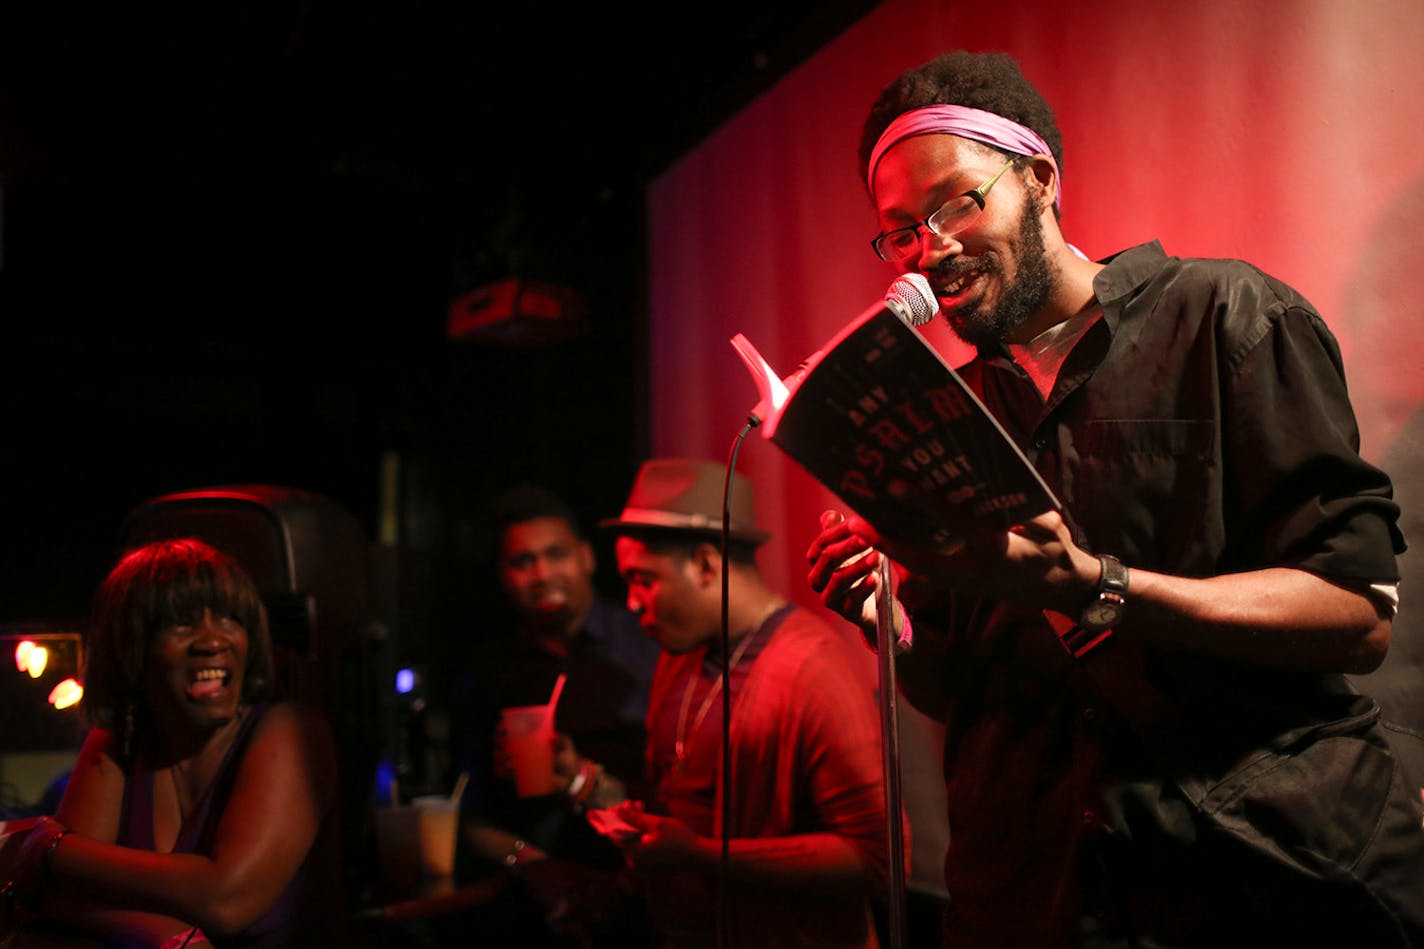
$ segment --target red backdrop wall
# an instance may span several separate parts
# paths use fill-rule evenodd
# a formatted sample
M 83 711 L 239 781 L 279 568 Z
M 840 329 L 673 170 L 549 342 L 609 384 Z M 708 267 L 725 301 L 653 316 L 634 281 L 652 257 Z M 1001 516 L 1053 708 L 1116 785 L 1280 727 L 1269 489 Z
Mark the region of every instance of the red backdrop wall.
M 1319 307 L 1341 341 L 1368 458 L 1398 454 L 1409 422 L 1424 401 L 1424 328 L 1417 316 L 1424 289 L 1424 56 L 1424 5 L 1414 0 L 1201 0 L 1173 5 L 1110 0 L 998 6 L 925 0 L 889 0 L 738 115 L 658 179 L 650 189 L 651 443 L 655 455 L 694 454 L 724 461 L 757 393 L 728 340 L 743 331 L 778 369 L 787 371 L 883 293 L 894 275 L 868 250 L 875 219 L 856 177 L 855 152 L 861 121 L 875 94 L 898 72 L 949 48 L 1010 51 L 1055 107 L 1065 139 L 1063 226 L 1069 240 L 1093 258 L 1157 237 L 1172 255 L 1245 257 L 1298 288 Z M 801 555 L 830 496 L 754 433 L 741 448 L 738 468 L 754 481 L 763 517 L 776 534 L 764 565 L 787 591 L 809 602 Z M 966 357 L 956 340 L 937 325 L 926 333 L 955 363 Z M 1413 468 L 1391 468 L 1399 482 L 1413 477 Z

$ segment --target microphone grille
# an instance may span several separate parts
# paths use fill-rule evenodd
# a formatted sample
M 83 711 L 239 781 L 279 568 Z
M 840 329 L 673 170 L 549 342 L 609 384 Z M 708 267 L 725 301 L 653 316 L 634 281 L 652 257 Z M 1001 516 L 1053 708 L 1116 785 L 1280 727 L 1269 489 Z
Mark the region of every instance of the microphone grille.
M 899 303 L 903 311 L 901 315 L 913 326 L 925 325 L 933 319 L 939 308 L 928 280 L 921 273 L 907 273 L 895 279 L 886 295 L 887 303 Z

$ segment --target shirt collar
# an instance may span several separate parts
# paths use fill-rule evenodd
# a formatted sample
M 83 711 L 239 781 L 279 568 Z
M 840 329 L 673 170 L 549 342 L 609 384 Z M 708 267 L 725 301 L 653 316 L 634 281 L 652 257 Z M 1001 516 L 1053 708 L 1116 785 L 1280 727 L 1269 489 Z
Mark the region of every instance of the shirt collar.
M 1099 261 L 1106 265 L 1095 277 L 1093 283 L 1094 295 L 1102 309 L 1104 321 L 1112 332 L 1116 332 L 1121 302 L 1160 270 L 1168 260 L 1159 240 L 1154 240 L 1126 249 Z M 1008 350 L 998 341 L 994 341 L 978 348 L 978 357 L 992 365 L 1014 365 Z
M 1116 330 L 1121 304 L 1125 298 L 1145 283 L 1165 265 L 1167 258 L 1159 240 L 1152 241 L 1124 250 L 1101 261 L 1106 265 L 1094 278 L 1093 286 L 1095 296 L 1103 309 L 1105 320 L 1111 330 Z

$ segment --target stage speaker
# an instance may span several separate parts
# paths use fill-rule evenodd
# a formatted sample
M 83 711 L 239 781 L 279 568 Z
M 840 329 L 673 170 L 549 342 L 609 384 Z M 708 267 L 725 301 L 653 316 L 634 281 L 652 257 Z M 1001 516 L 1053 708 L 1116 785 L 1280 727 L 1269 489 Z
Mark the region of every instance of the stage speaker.
M 268 611 L 273 643 L 286 661 L 321 662 L 328 651 L 340 651 L 362 634 L 362 627 L 375 620 L 370 543 L 358 519 L 325 496 L 294 488 L 260 484 L 247 484 L 194 489 L 145 500 L 128 514 L 121 528 L 120 545 L 125 551 L 157 539 L 194 536 L 230 554 L 249 573 L 262 595 Z

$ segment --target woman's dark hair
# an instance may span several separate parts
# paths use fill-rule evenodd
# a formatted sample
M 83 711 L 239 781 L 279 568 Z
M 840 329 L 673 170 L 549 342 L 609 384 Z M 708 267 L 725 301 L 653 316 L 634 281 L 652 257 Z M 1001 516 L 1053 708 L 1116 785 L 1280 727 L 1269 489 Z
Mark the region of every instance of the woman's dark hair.
M 247 666 L 243 678 L 243 702 L 250 704 L 268 696 L 273 682 L 273 655 L 265 609 L 255 584 L 233 558 L 196 538 L 155 541 L 127 552 L 111 570 L 96 594 L 90 627 L 85 672 L 83 707 L 90 724 L 112 730 L 127 726 L 127 715 L 143 716 L 145 707 L 142 694 L 143 671 L 150 645 L 163 628 L 197 622 L 205 610 L 235 618 L 248 634 Z
M 1033 130 L 1048 144 L 1061 173 L 1063 169 L 1062 138 L 1053 111 L 1045 99 L 1023 74 L 1017 61 L 1006 53 L 992 52 L 975 53 L 961 50 L 943 54 L 920 66 L 908 69 L 884 88 L 873 104 L 863 126 L 858 156 L 860 181 L 865 185 L 870 156 L 879 137 L 894 119 L 902 113 L 930 105 L 959 105 L 994 113 Z

